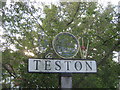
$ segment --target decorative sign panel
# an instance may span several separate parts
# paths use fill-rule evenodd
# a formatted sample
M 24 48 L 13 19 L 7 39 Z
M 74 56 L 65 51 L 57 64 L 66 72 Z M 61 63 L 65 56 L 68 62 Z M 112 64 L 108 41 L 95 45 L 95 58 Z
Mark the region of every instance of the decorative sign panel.
M 65 60 L 49 59 L 29 59 L 28 62 L 28 72 L 32 72 L 45 73 L 95 73 L 97 72 L 97 68 L 96 61 L 90 60 Z

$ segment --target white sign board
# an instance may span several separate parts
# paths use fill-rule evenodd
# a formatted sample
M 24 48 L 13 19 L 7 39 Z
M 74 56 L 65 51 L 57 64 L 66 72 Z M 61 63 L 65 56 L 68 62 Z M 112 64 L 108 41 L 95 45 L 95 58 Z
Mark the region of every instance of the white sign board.
M 96 61 L 88 60 L 61 60 L 57 59 L 59 60 L 55 59 L 29 59 L 28 62 L 28 72 L 32 72 L 47 73 L 95 73 L 97 72 L 97 68 Z

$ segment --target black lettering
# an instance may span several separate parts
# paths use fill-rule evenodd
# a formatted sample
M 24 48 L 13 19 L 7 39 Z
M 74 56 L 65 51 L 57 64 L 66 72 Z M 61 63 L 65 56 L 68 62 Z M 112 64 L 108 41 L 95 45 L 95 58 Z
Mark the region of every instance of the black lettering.
M 76 61 L 75 64 L 75 68 L 78 72 L 79 71 L 82 69 L 82 65 L 80 61 Z M 79 69 L 78 67 L 79 65 Z
M 57 61 L 55 63 L 57 67 L 55 68 L 55 70 L 61 70 L 60 61 Z M 58 68 L 57 68 L 58 67 Z
M 87 61 L 86 64 L 86 69 L 87 71 L 89 66 L 89 69 L 93 70 L 92 69 L 92 62 L 90 62 L 90 65 Z
M 71 69 L 70 68 L 69 66 L 70 66 L 71 61 L 64 61 L 67 62 L 67 70 Z
M 45 61 L 45 70 L 51 70 L 50 65 L 51 61 Z
M 38 62 L 41 62 L 38 60 L 34 60 L 35 63 L 36 61 L 36 66 L 35 70 L 38 70 Z

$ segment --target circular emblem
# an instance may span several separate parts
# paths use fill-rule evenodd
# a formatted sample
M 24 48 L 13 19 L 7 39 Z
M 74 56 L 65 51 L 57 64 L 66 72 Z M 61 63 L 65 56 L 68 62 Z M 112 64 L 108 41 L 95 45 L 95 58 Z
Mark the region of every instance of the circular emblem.
M 71 58 L 75 56 L 78 52 L 79 48 L 79 43 L 75 36 L 67 32 L 61 32 L 63 33 L 58 33 L 60 34 L 56 35 L 53 41 L 53 47 L 57 55 L 63 58 Z

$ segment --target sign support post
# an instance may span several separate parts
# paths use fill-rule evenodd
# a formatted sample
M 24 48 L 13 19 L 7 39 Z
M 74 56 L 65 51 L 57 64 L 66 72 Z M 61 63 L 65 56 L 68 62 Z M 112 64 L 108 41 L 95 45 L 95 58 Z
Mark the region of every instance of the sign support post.
M 66 88 L 70 90 L 72 87 L 72 75 L 70 74 L 61 74 L 61 79 L 60 77 L 61 81 L 61 89 L 64 90 Z

